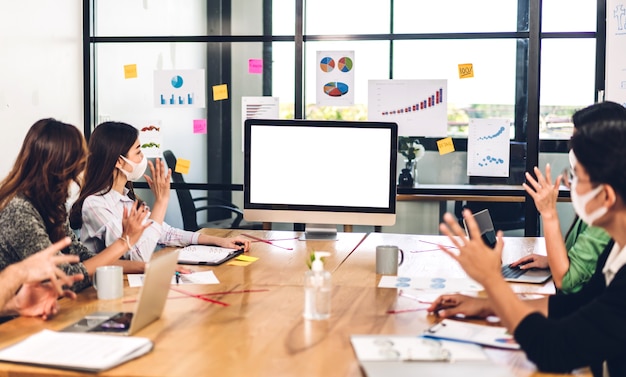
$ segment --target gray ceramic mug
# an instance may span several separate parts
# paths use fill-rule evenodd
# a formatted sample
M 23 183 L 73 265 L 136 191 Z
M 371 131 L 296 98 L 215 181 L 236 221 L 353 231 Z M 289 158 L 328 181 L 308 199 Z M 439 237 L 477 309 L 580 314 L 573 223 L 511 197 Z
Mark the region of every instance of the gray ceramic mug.
M 404 254 L 402 250 L 398 246 L 390 245 L 380 245 L 376 247 L 376 273 L 384 275 L 397 275 L 398 270 L 398 266 L 402 264 L 404 260 Z

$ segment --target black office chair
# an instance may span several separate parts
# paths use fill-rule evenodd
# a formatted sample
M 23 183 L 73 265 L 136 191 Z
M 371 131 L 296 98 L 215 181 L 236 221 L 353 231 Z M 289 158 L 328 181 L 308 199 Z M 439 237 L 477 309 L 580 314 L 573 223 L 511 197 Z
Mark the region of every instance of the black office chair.
M 252 223 L 246 222 L 243 218 L 243 212 L 234 204 L 220 198 L 212 197 L 192 197 L 190 190 L 178 188 L 176 192 L 183 220 L 183 226 L 185 230 L 192 231 L 196 231 L 202 228 L 217 228 L 240 229 L 262 229 L 262 223 Z M 198 225 L 197 216 L 198 212 L 216 210 L 227 210 L 232 213 L 234 217 L 206 222 Z M 182 174 L 174 171 L 177 159 L 171 150 L 166 150 L 162 153 L 168 166 L 172 171 L 172 181 L 175 183 L 185 183 Z M 196 206 L 196 202 L 205 202 L 206 204 L 200 207 Z

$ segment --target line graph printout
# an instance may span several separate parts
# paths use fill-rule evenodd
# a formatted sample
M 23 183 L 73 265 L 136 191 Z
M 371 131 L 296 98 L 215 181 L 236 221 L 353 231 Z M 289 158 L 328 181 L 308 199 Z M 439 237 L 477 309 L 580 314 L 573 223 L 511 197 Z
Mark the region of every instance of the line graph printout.
M 377 121 L 396 122 L 398 126 L 398 136 L 407 136 L 447 137 L 447 80 L 368 80 L 368 120 Z
M 468 176 L 478 176 L 509 177 L 510 152 L 510 129 L 511 121 L 508 119 L 471 119 L 469 125 L 467 153 L 467 172 Z

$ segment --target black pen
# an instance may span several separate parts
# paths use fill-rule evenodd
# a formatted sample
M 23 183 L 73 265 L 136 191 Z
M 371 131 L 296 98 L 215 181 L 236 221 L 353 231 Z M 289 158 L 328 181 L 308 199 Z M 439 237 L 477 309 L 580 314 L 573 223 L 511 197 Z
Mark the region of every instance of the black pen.
M 179 284 L 180 282 L 180 274 L 177 270 L 175 273 L 176 284 Z

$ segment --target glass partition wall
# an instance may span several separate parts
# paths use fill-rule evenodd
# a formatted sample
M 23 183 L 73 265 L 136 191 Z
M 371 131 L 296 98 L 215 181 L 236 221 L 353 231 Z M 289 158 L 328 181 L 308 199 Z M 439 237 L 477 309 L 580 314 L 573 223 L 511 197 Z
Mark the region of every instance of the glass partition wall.
M 428 2 L 405 0 L 315 0 L 184 0 L 143 1 L 111 0 L 84 0 L 85 97 L 85 134 L 87 138 L 98 123 L 108 120 L 124 121 L 137 126 L 153 124 L 160 128 L 159 146 L 190 162 L 184 183 L 172 186 L 192 189 L 199 196 L 216 196 L 241 206 L 243 175 L 242 124 L 242 97 L 272 96 L 278 98 L 279 118 L 367 120 L 368 80 L 447 79 L 448 103 L 448 135 L 453 138 L 456 152 L 440 157 L 435 138 L 418 137 L 427 150 L 420 164 L 419 183 L 466 184 L 466 136 L 470 118 L 509 118 L 512 122 L 510 141 L 526 143 L 526 170 L 545 160 L 554 162 L 558 169 L 565 167 L 567 144 L 572 128 L 571 113 L 596 101 L 604 85 L 604 0 L 491 0 Z M 321 106 L 316 103 L 316 51 L 354 51 L 354 104 L 349 106 Z M 166 70 L 202 70 L 204 74 L 198 85 L 206 90 L 202 106 L 158 106 L 158 72 Z M 538 234 L 538 215 L 533 205 L 526 205 L 526 235 Z M 173 194 L 168 223 L 180 227 L 178 204 Z M 459 78 L 458 64 L 472 63 L 475 77 Z M 347 141 L 358 157 L 358 143 Z

